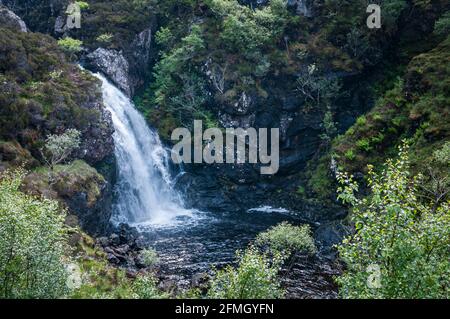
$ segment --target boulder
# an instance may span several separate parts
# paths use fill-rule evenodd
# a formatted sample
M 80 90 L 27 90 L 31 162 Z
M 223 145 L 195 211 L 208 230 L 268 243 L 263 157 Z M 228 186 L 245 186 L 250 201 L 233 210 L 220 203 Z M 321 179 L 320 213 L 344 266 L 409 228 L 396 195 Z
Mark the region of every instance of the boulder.
M 13 12 L 8 9 L 5 7 L 3 7 L 0 2 L 0 26 L 10 28 L 17 31 L 23 32 L 27 32 L 27 27 L 24 21 Z
M 88 67 L 95 71 L 99 71 L 103 73 L 116 85 L 128 96 L 132 96 L 132 89 L 129 77 L 129 69 L 130 67 L 128 62 L 125 58 L 122 51 L 113 50 L 113 49 L 98 48 L 93 52 L 87 55 Z

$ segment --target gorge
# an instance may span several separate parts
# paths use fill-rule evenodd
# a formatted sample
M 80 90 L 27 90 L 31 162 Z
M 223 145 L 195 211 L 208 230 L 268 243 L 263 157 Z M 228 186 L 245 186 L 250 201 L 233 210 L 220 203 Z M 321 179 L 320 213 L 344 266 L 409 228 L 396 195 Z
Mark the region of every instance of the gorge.
M 367 1 L 303 0 L 181 0 L 79 0 L 81 28 L 67 24 L 69 0 L 0 0 L 0 237 L 15 238 L 10 230 L 21 226 L 26 240 L 0 241 L 0 268 L 0 282 L 24 275 L 35 248 L 44 259 L 47 251 L 61 253 L 52 260 L 76 263 L 83 275 L 82 286 L 70 291 L 60 290 L 49 295 L 73 298 L 376 298 L 442 297 L 447 294 L 448 226 L 450 124 L 449 102 L 450 4 L 443 0 L 381 0 L 382 28 L 367 29 Z M 224 148 L 217 136 L 227 132 L 242 133 L 252 142 L 273 131 L 273 138 L 261 139 L 259 146 L 272 144 L 271 151 L 248 147 L 260 154 L 247 154 L 245 141 L 225 155 L 215 150 Z M 367 264 L 381 264 L 386 285 L 377 290 L 366 288 Z M 23 244 L 46 239 L 45 227 L 65 236 L 40 246 Z M 52 151 L 61 151 L 65 159 L 53 165 L 49 160 Z M 0 297 L 14 297 L 14 290 L 0 284 Z M 185 161 L 174 161 L 172 150 L 182 151 Z M 17 262 L 8 262 L 8 251 L 17 251 Z M 16 291 L 28 293 L 26 277 Z M 49 271 L 37 269 L 38 274 L 48 273 L 51 280 L 61 278 Z M 41 216 L 32 210 L 41 205 L 42 220 L 26 216 Z M 66 132 L 76 132 L 80 139 L 72 142 Z M 183 140 L 194 136 L 194 151 Z M 66 143 L 51 146 L 50 136 Z M 173 134 L 184 139 L 174 146 Z M 428 265 L 413 272 L 412 264 Z M 9 276 L 7 270 L 18 268 L 15 276 Z M 58 275 L 63 266 L 55 262 Z M 207 160 L 196 160 L 207 152 Z M 33 290 L 29 296 L 43 297 Z
M 176 289 L 188 289 L 192 278 L 209 272 L 211 266 L 225 265 L 233 262 L 235 251 L 244 248 L 260 232 L 282 221 L 289 220 L 297 224 L 302 221 L 290 215 L 288 210 L 267 208 L 263 210 L 253 209 L 233 214 L 223 214 L 212 211 L 204 212 L 185 208 L 181 191 L 176 189 L 176 175 L 184 172 L 170 168 L 170 150 L 163 146 L 156 132 L 151 129 L 129 99 L 103 76 L 99 74 L 94 75 L 102 81 L 103 100 L 107 109 L 111 114 L 115 130 L 114 137 L 117 172 L 117 180 L 114 191 L 116 195 L 115 201 L 112 206 L 112 223 L 117 226 L 123 223 L 137 228 L 145 239 L 146 245 L 156 248 L 163 265 L 160 276 Z M 330 278 L 322 283 L 311 284 L 319 262 L 324 263 L 324 259 L 306 261 L 296 276 L 307 279 L 301 284 L 296 283 L 294 288 L 303 287 L 306 291 L 302 294 L 319 294 L 324 296 L 334 293 L 334 288 Z M 326 276 L 327 270 L 317 276 Z

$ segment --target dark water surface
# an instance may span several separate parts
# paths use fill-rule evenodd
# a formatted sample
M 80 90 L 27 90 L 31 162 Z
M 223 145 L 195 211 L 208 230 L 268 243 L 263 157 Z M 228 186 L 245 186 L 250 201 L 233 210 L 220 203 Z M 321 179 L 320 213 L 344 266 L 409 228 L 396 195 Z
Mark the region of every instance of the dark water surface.
M 192 277 L 198 274 L 210 272 L 213 266 L 220 268 L 235 261 L 235 252 L 246 247 L 255 238 L 257 234 L 283 221 L 288 221 L 294 224 L 302 224 L 301 219 L 287 213 L 267 212 L 244 212 L 240 213 L 199 213 L 193 218 L 180 219 L 175 226 L 167 227 L 149 227 L 142 231 L 149 245 L 157 251 L 160 257 L 161 265 L 160 273 L 165 279 L 174 281 L 178 286 L 186 287 L 190 285 Z M 283 284 L 288 292 L 287 297 L 300 298 L 334 298 L 337 292 L 331 278 L 335 273 L 332 262 L 321 257 L 313 257 L 299 256 L 291 267 L 283 272 Z

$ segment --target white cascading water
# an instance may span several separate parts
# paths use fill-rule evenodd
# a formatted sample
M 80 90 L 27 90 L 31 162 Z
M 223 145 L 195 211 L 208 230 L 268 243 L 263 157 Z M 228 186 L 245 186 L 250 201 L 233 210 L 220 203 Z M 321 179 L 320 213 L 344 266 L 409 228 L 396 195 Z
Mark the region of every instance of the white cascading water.
M 115 148 L 115 154 L 118 168 L 117 197 L 113 215 L 113 221 L 128 223 L 134 225 L 166 225 L 174 223 L 177 216 L 191 216 L 191 211 L 183 208 L 183 204 L 180 194 L 172 188 L 173 183 L 168 166 L 169 154 L 162 144 L 157 133 L 148 126 L 144 118 L 135 108 L 132 101 L 100 74 L 93 74 L 102 81 L 103 98 L 105 105 L 112 115 L 112 119 L 115 130 L 114 136 Z

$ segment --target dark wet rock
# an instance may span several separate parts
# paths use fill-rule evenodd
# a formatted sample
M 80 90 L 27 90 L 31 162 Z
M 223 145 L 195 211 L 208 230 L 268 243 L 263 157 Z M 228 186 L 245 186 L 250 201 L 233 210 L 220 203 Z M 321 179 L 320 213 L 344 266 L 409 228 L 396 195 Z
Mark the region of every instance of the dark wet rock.
M 307 17 L 312 17 L 313 15 L 313 0 L 288 0 L 287 3 L 288 7 L 295 11 L 298 15 L 301 15 Z M 239 0 L 240 3 L 249 6 L 253 8 L 258 8 L 263 7 L 268 5 L 270 1 L 268 0 Z
M 147 268 L 147 267 L 144 261 L 142 256 L 140 254 L 136 259 L 135 257 L 134 263 L 135 261 L 135 266 L 139 269 L 143 269 Z
M 118 235 L 114 233 L 110 235 L 109 240 L 110 244 L 113 245 L 119 245 L 120 243 L 120 239 L 119 235 Z
M 100 246 L 101 247 L 106 247 L 109 243 L 109 238 L 107 237 L 98 237 L 96 240 L 96 244 Z
M 310 17 L 314 16 L 312 4 L 313 6 L 313 0 L 288 0 L 287 5 L 295 10 L 295 12 L 299 15 L 305 16 L 306 17 Z
M 173 276 L 170 278 L 164 279 L 159 283 L 158 288 L 162 291 L 171 294 L 176 294 L 177 289 L 178 291 L 179 283 L 180 279 L 175 276 Z
M 125 224 L 122 224 L 117 227 L 109 229 L 112 233 L 108 236 L 99 237 L 96 241 L 97 246 L 101 247 L 108 255 L 112 262 L 121 267 L 131 271 L 137 271 L 141 269 L 146 269 L 147 267 L 143 261 L 141 255 L 142 250 L 148 247 L 148 242 L 143 240 L 143 238 L 136 229 Z
M 85 105 L 85 109 L 89 110 L 97 111 L 99 114 L 97 121 L 93 121 L 86 129 L 82 131 L 83 136 L 81 145 L 75 154 L 78 158 L 82 158 L 91 165 L 100 165 L 113 162 L 114 160 L 114 145 L 113 136 L 114 130 L 112 123 L 111 113 L 105 109 L 102 103 L 97 104 L 93 103 L 89 105 Z M 115 174 L 115 167 L 111 166 L 110 169 L 110 173 Z
M 206 293 L 209 287 L 209 282 L 211 278 L 208 273 L 198 273 L 194 275 L 193 276 L 191 280 L 191 287 L 195 289 L 199 289 L 201 292 L 202 293 Z
M 67 28 L 66 21 L 67 21 L 66 17 L 60 15 L 56 17 L 54 25 L 54 32 L 57 34 L 62 34 L 66 33 L 69 29 Z
M 139 237 L 134 240 L 134 247 L 137 249 L 141 250 L 146 248 L 147 244 L 143 236 L 141 234 Z
M 144 83 L 144 80 L 150 75 L 151 69 L 150 65 L 152 64 L 156 56 L 156 50 L 154 50 L 153 45 L 154 21 L 151 21 L 149 27 L 137 34 L 131 44 L 130 48 L 126 52 L 125 57 L 129 63 L 129 80 L 132 96 L 137 88 L 141 87 Z
M 136 271 L 136 270 L 132 268 L 128 268 L 127 270 L 126 268 L 126 276 L 131 279 L 136 279 L 136 278 L 138 275 L 138 271 Z
M 120 264 L 120 260 L 112 253 L 108 253 L 107 255 L 107 259 L 109 263 L 116 265 L 119 265 Z
M 282 286 L 286 289 L 286 293 L 285 297 L 289 299 L 334 299 L 338 297 L 338 288 L 333 278 L 341 273 L 341 266 L 334 260 L 327 259 L 319 256 L 309 256 L 299 255 L 294 258 L 295 262 L 289 266 L 284 268 L 280 273 Z
M 220 123 L 223 127 L 230 128 L 243 128 L 245 129 L 253 126 L 255 120 L 255 116 L 254 114 L 246 115 L 231 115 L 228 113 L 223 112 L 219 112 L 218 118 Z
M 321 225 L 316 229 L 314 234 L 317 241 L 321 250 L 322 254 L 327 255 L 325 256 L 335 257 L 336 253 L 334 246 L 342 242 L 342 240 L 352 232 L 352 228 L 348 225 L 342 220 L 336 220 L 334 221 L 328 222 Z M 342 217 L 343 219 L 346 213 L 343 209 L 343 215 Z
M 120 224 L 118 229 L 120 242 L 122 244 L 127 244 L 132 243 L 133 246 L 135 246 L 135 242 L 140 236 L 140 235 L 137 229 L 126 224 Z

